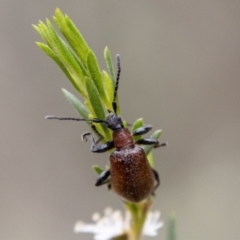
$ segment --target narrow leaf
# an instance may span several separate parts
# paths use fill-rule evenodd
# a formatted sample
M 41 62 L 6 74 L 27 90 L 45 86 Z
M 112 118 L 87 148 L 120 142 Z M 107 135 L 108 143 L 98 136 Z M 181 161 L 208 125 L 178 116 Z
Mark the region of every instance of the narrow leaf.
M 105 71 L 103 71 L 103 78 L 105 89 L 105 94 L 107 99 L 106 108 L 113 111 L 112 107 L 112 103 L 114 91 L 114 85 L 113 87 L 112 82 L 107 72 Z
M 52 48 L 51 38 L 51 34 L 50 34 L 47 26 L 41 21 L 39 21 L 39 23 L 37 27 L 38 28 L 35 28 L 40 35 L 49 47 Z
M 159 130 L 155 131 L 151 137 L 153 139 L 158 140 L 160 138 L 162 131 L 163 130 Z M 148 146 L 144 146 L 144 150 L 146 154 L 147 156 L 153 148 L 155 146 L 153 145 L 146 145 Z
M 74 86 L 76 90 L 80 92 L 79 86 L 76 83 L 72 77 L 69 73 L 65 66 L 61 61 L 58 56 L 54 53 L 50 47 L 42 43 L 38 42 L 35 44 L 37 44 L 39 48 L 43 50 L 52 60 L 56 62 L 59 67 L 60 67 L 63 72 L 73 85 Z
M 103 169 L 97 165 L 93 165 L 92 167 L 95 172 L 99 175 L 103 172 Z
M 58 26 L 61 32 L 77 55 L 85 67 L 86 67 L 86 55 L 89 50 L 90 49 L 88 45 L 81 34 L 76 27 L 69 17 L 67 15 L 63 15 L 60 9 L 57 8 L 55 12 L 54 20 L 55 22 Z
M 147 156 L 148 161 L 151 167 L 153 168 L 154 167 L 154 163 L 153 154 L 151 150 Z
M 40 27 L 36 25 L 32 24 L 32 26 L 41 37 L 42 37 L 42 32 Z
M 105 119 L 105 115 L 104 110 L 101 99 L 99 95 L 99 93 L 96 86 L 90 78 L 86 77 L 86 88 L 88 95 L 89 100 L 93 109 L 95 116 L 100 119 Z
M 132 132 L 133 132 L 138 128 L 142 127 L 144 125 L 143 120 L 143 118 L 140 118 L 136 120 L 133 124 L 132 128 Z
M 69 92 L 65 89 L 62 89 L 63 93 L 67 99 L 70 103 L 70 104 L 74 106 L 74 107 L 80 115 L 83 118 L 88 119 L 89 112 L 88 111 L 84 105 L 84 104 L 81 103 L 73 94 Z
M 91 79 L 87 77 L 86 78 L 86 88 L 88 95 L 88 101 L 85 103 L 94 111 L 91 111 L 93 117 L 96 117 L 102 120 L 105 120 L 105 114 L 101 99 L 100 98 L 98 91 L 95 85 Z M 109 129 L 101 124 L 97 124 L 96 126 L 98 131 L 102 134 L 105 140 L 107 140 L 111 139 L 111 133 Z
M 52 44 L 51 45 L 52 49 L 57 55 L 61 60 L 65 66 L 68 70 L 69 74 L 70 74 L 81 91 L 80 93 L 84 96 L 86 96 L 85 90 L 84 87 L 84 76 L 80 66 L 79 65 L 76 60 L 72 53 L 69 49 L 65 42 L 59 37 L 49 20 L 47 20 L 47 24 L 49 36 L 49 40 Z
M 116 80 L 116 79 L 113 66 L 111 58 L 110 52 L 108 48 L 109 47 L 105 47 L 104 52 L 104 56 L 108 70 L 109 71 L 110 77 L 112 81 L 112 85 L 115 86 L 112 88 L 115 88 Z M 118 95 L 116 96 L 117 108 L 117 114 L 120 115 L 121 115 L 120 112 L 121 114 L 120 106 L 119 102 Z
M 103 83 L 102 75 L 99 67 L 98 64 L 97 60 L 92 50 L 89 50 L 87 54 L 87 66 L 91 77 L 98 90 L 99 94 L 99 95 L 101 99 L 105 104 L 106 106 L 107 100 L 105 94 L 105 89 Z
M 138 128 L 143 126 L 144 125 L 143 120 L 143 118 L 138 118 L 140 119 L 137 119 L 134 123 L 132 127 L 132 132 L 133 132 Z M 135 141 L 136 141 L 142 138 L 142 136 L 140 135 L 136 136 L 133 137 Z
M 93 118 L 96 117 L 94 113 L 94 112 L 93 108 L 89 100 L 85 100 L 84 103 L 85 105 L 88 109 L 90 113 L 89 114 L 89 118 Z
M 105 47 L 104 52 L 104 56 L 106 63 L 110 76 L 110 77 L 112 81 L 114 87 L 115 85 L 115 78 L 116 80 L 114 70 L 111 58 L 110 52 L 108 48 L 109 47 Z

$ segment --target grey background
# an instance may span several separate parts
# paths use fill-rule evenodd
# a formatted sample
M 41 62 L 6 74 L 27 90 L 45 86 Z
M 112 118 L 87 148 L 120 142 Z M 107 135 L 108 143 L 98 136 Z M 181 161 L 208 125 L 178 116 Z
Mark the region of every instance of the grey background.
M 239 79 L 240 73 L 240 2 L 236 0 L 222 0 L 112 1 L 108 0 L 48 1 L 8 1 L 0 0 L 0 71 L 1 75 L 0 104 L 1 115 L 0 124 L 0 240 L 57 240 L 92 239 L 91 235 L 76 235 L 73 231 L 74 223 L 80 219 L 90 223 L 92 214 L 96 211 L 102 212 L 106 206 L 111 206 L 115 209 L 122 209 L 121 201 L 103 187 L 94 188 L 95 175 L 91 168 L 92 164 L 107 165 L 108 154 L 93 155 L 89 150 L 89 144 L 81 142 L 81 133 L 88 130 L 86 124 L 73 122 L 52 122 L 44 120 L 44 115 L 53 114 L 64 116 L 77 116 L 74 109 L 69 105 L 60 90 L 63 87 L 76 94 L 71 85 L 55 64 L 36 47 L 35 42 L 41 39 L 30 26 L 47 17 L 51 19 L 56 6 L 71 17 L 97 55 L 102 69 L 106 69 L 103 57 L 103 50 L 106 45 L 110 48 L 113 59 L 116 53 L 121 53 L 122 71 L 119 93 L 123 117 L 130 123 L 141 116 L 156 128 L 163 128 L 162 141 L 168 141 L 169 147 L 155 151 L 156 169 L 160 172 L 162 184 L 157 193 L 153 208 L 161 210 L 163 220 L 166 221 L 170 212 L 174 210 L 177 216 L 178 240 L 184 240 L 235 240 L 240 239 L 239 219 L 240 211 L 239 197 L 240 173 L 240 149 L 239 145 L 240 129 L 240 83 Z M 164 239 L 166 228 L 160 230 L 160 239 Z

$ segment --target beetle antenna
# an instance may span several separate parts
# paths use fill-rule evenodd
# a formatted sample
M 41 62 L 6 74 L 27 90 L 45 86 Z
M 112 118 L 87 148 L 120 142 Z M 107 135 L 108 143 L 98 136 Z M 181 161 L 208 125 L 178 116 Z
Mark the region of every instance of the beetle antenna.
M 117 59 L 117 66 L 118 70 L 116 79 L 116 83 L 114 91 L 114 95 L 112 104 L 114 112 L 116 113 L 117 109 L 116 97 L 118 89 L 118 87 L 120 76 L 121 69 L 120 62 L 120 55 L 118 54 L 116 55 Z
M 105 121 L 106 120 L 97 119 L 99 118 L 87 119 L 76 118 L 62 117 L 64 118 L 60 117 L 52 116 L 48 115 L 50 116 L 46 116 L 45 119 L 53 119 L 62 120 L 66 120 L 81 121 L 88 121 L 98 123 L 104 123 Z

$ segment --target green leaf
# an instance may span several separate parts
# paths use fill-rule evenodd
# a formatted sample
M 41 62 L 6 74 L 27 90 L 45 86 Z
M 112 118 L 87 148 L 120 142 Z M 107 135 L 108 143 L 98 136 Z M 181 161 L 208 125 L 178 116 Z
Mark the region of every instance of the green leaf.
M 176 237 L 176 219 L 174 211 L 173 213 L 171 213 L 168 221 L 167 240 L 174 240 L 178 239 Z
M 42 31 L 40 27 L 36 25 L 32 24 L 32 26 L 41 37 L 43 38 L 42 33 Z M 39 23 L 39 25 L 40 25 L 40 24 Z
M 103 172 L 103 169 L 97 165 L 93 165 L 92 167 L 95 172 L 99 175 Z
M 113 87 L 112 82 L 107 72 L 105 71 L 103 71 L 103 78 L 105 89 L 105 94 L 107 99 L 106 108 L 113 111 L 112 107 L 112 103 L 114 91 L 114 85 Z
M 154 163 L 153 154 L 151 150 L 150 152 L 147 156 L 148 161 L 151 167 L 153 168 L 154 167 Z
M 132 132 L 133 132 L 138 128 L 142 127 L 144 125 L 143 120 L 143 118 L 140 118 L 136 120 L 133 124 L 132 128 Z
M 105 89 L 103 83 L 102 75 L 99 67 L 98 64 L 97 60 L 92 50 L 89 50 L 87 54 L 87 65 L 91 78 L 96 86 L 98 90 L 99 94 L 100 97 L 103 103 L 107 104 L 107 100 L 105 94 Z
M 163 130 L 158 130 L 153 133 L 153 134 L 150 138 L 157 140 L 160 138 L 162 131 Z M 152 149 L 153 149 L 154 145 L 146 145 L 148 146 L 144 146 L 144 150 L 147 156 L 149 154 Z
M 94 113 L 93 107 L 92 106 L 89 100 L 85 100 L 84 103 L 85 105 L 88 109 L 90 113 L 89 114 L 89 118 L 93 118 L 96 117 Z
M 104 56 L 107 66 L 110 76 L 110 77 L 112 81 L 113 89 L 115 88 L 116 80 L 113 66 L 110 54 L 110 52 L 108 48 L 109 47 L 105 47 L 104 52 Z M 120 115 L 121 115 L 120 112 L 121 114 L 120 106 L 119 102 L 118 95 L 116 96 L 117 110 L 117 114 Z M 113 100 L 114 99 L 110 100 L 113 101 Z
M 68 49 L 72 54 L 75 60 L 78 64 L 81 69 L 84 76 L 87 75 L 88 75 L 87 70 L 80 60 L 77 56 L 75 52 L 73 51 L 71 47 L 66 44 L 66 46 Z
M 87 96 L 86 95 L 84 87 L 85 86 L 84 81 L 84 76 L 81 68 L 67 45 L 58 35 L 54 29 L 50 21 L 48 19 L 47 22 L 47 28 L 48 26 L 47 33 L 49 41 L 50 42 L 52 43 L 51 46 L 52 49 L 63 63 L 74 81 L 79 86 L 80 92 L 83 96 Z
M 88 119 L 89 113 L 85 106 L 71 93 L 66 90 L 67 89 L 62 89 L 62 91 L 65 96 L 70 103 L 70 104 L 74 106 L 74 107 L 80 115 L 82 118 L 87 119 Z
M 34 25 L 33 26 L 34 28 L 37 32 L 43 39 L 46 42 L 49 47 L 51 47 L 51 43 L 49 41 L 48 33 L 48 29 L 46 25 L 41 21 L 40 20 L 38 26 Z
M 104 52 L 104 56 L 106 63 L 110 76 L 110 77 L 112 81 L 113 86 L 115 86 L 115 83 L 116 79 L 113 66 L 111 58 L 110 52 L 108 48 L 109 47 L 105 47 Z
M 101 99 L 99 95 L 99 93 L 96 86 L 93 81 L 93 80 L 88 77 L 86 77 L 86 89 L 88 94 L 88 98 L 91 104 L 92 108 L 94 112 L 92 114 L 96 116 L 98 118 L 104 120 L 105 118 L 105 114 Z
M 69 47 L 58 35 L 50 22 L 47 18 L 46 22 L 46 26 L 43 22 L 39 22 L 38 27 L 34 26 L 35 29 L 46 42 L 49 47 L 54 52 L 58 59 L 62 62 L 61 66 L 65 65 L 64 71 L 66 75 L 66 71 L 68 71 L 68 77 L 70 74 L 71 78 L 69 78 L 72 83 L 74 82 L 74 87 L 78 86 L 77 87 L 76 89 L 85 97 L 86 97 L 86 93 L 84 87 L 85 86 L 84 81 L 84 76 L 83 72 L 82 67 L 76 59 L 76 58 L 72 52 L 69 48 Z M 55 62 L 56 60 L 56 56 L 54 60 Z
M 54 20 L 61 32 L 68 42 L 81 61 L 84 66 L 86 67 L 86 57 L 87 53 L 90 49 L 88 45 L 81 34 L 76 27 L 69 17 L 67 15 L 63 15 L 60 9 L 57 8 L 55 12 Z
M 105 120 L 105 114 L 101 99 L 100 98 L 98 91 L 94 83 L 91 78 L 86 77 L 86 87 L 88 95 L 88 100 L 86 103 L 88 107 L 90 104 L 91 114 L 94 116 L 92 117 L 96 117 L 102 120 Z M 111 139 L 111 133 L 109 129 L 101 124 L 96 124 L 96 127 L 99 132 L 103 135 L 105 141 Z
M 134 123 L 132 127 L 132 132 L 133 132 L 138 128 L 143 126 L 144 125 L 143 120 L 143 118 L 138 118 L 140 119 L 137 119 Z M 142 135 L 137 135 L 139 136 L 133 136 L 134 140 L 136 141 L 142 138 Z
M 39 48 L 43 50 L 53 61 L 57 63 L 57 64 L 61 69 L 66 76 L 68 78 L 75 88 L 77 90 L 80 92 L 80 88 L 79 87 L 69 73 L 65 66 L 61 61 L 58 56 L 54 53 L 50 47 L 42 43 L 39 42 L 35 43 L 37 44 Z

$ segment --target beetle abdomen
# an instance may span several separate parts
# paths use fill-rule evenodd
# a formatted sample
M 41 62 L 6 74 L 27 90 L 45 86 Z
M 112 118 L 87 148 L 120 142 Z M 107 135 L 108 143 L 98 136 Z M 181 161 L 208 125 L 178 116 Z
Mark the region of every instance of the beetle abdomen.
M 116 193 L 118 194 L 126 200 L 132 202 L 139 202 L 143 200 L 149 196 L 152 192 L 154 187 L 154 176 L 143 149 L 136 145 L 132 148 L 123 149 L 120 151 L 115 150 L 111 155 L 110 160 L 111 184 Z

